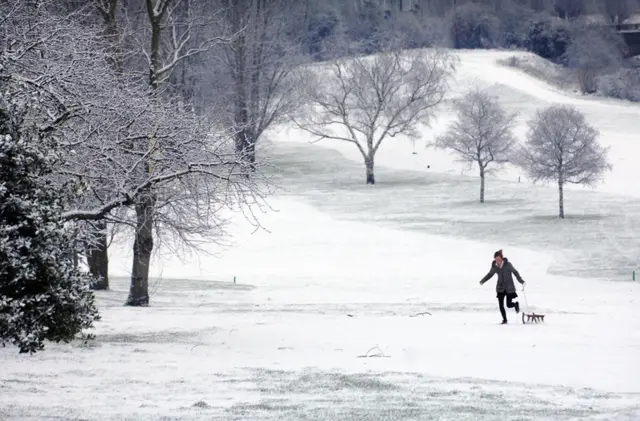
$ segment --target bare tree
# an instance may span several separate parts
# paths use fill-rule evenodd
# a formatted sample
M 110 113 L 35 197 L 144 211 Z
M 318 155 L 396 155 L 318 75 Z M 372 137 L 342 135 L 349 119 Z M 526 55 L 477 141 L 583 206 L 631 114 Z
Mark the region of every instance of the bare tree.
M 173 182 L 193 172 L 192 168 L 201 166 L 197 160 L 178 160 L 181 169 L 170 169 L 168 174 L 160 176 L 160 184 L 152 180 L 158 180 L 158 167 L 163 167 L 158 161 L 161 152 L 157 150 L 163 138 L 169 142 L 171 150 L 181 143 L 191 138 L 194 134 L 188 134 L 184 137 L 168 134 L 185 128 L 183 122 L 172 120 L 163 121 L 162 119 L 178 114 L 185 118 L 189 113 L 180 113 L 175 109 L 173 113 L 163 114 L 154 123 L 147 127 L 147 132 L 137 133 L 125 143 L 133 155 L 138 155 L 140 165 L 135 165 L 135 169 L 144 173 L 141 177 L 145 182 L 137 183 L 135 200 L 132 201 L 136 216 L 136 223 L 130 293 L 127 301 L 128 305 L 145 306 L 149 303 L 148 280 L 151 257 L 154 246 L 154 237 L 153 233 L 157 208 L 159 204 L 158 192 L 153 189 L 163 182 Z M 215 44 L 224 41 L 219 38 L 205 39 L 193 47 L 190 43 L 193 29 L 201 15 L 192 13 L 190 0 L 144 0 L 150 28 L 148 48 L 142 50 L 147 59 L 149 72 L 150 96 L 157 96 L 162 83 L 166 82 L 179 63 L 189 57 L 207 50 Z M 205 168 L 217 168 L 221 163 L 206 162 Z M 176 11 L 179 6 L 188 7 L 188 13 L 180 14 Z M 207 138 L 206 133 L 199 133 L 195 136 Z M 167 126 L 168 121 L 173 121 L 176 127 Z
M 218 90 L 228 114 L 229 127 L 235 132 L 236 152 L 250 164 L 256 161 L 256 145 L 268 128 L 285 120 L 292 111 L 297 107 L 299 98 L 292 74 L 294 67 L 303 62 L 300 43 L 294 42 L 290 33 L 291 22 L 287 19 L 295 19 L 298 5 L 294 8 L 292 2 L 285 0 L 218 0 L 222 24 L 221 29 L 231 41 L 221 46 L 218 52 L 222 66 Z
M 442 135 L 438 136 L 433 144 L 436 147 L 453 151 L 462 162 L 478 165 L 481 182 L 480 193 L 480 202 L 485 203 L 485 175 L 494 172 L 500 165 L 510 162 L 516 141 L 513 131 L 515 127 L 517 114 L 508 114 L 500 105 L 498 98 L 476 87 L 461 98 L 454 101 L 454 108 L 457 118 Z
M 295 122 L 299 128 L 320 139 L 333 139 L 355 144 L 365 161 L 367 184 L 375 184 L 374 167 L 375 155 L 386 138 L 402 135 L 417 139 L 420 135 L 418 129 L 420 124 L 428 124 L 435 108 L 443 99 L 448 89 L 449 78 L 454 69 L 454 58 L 446 52 L 434 50 L 424 50 L 408 52 L 391 50 L 371 57 L 341 58 L 333 62 L 314 75 L 315 79 L 306 84 L 308 107 Z
M 584 116 L 575 107 L 555 105 L 537 112 L 535 117 L 529 122 L 529 128 L 526 142 L 519 154 L 518 162 L 534 182 L 541 181 L 546 182 L 553 181 L 557 182 L 559 191 L 559 218 L 565 218 L 563 188 L 566 183 L 594 186 L 601 178 L 604 172 L 611 169 L 607 156 L 608 148 L 602 148 L 597 141 L 599 134 L 597 130 L 587 124 Z
M 79 178 L 86 186 L 85 201 L 80 201 L 62 215 L 68 220 L 83 221 L 107 221 L 129 225 L 135 239 L 130 291 L 127 301 L 127 305 L 146 306 L 149 302 L 149 272 L 153 247 L 158 241 L 161 231 L 195 249 L 202 240 L 210 243 L 218 241 L 224 232 L 225 219 L 222 215 L 224 210 L 241 208 L 248 210 L 249 221 L 259 225 L 251 212 L 254 205 L 261 206 L 269 191 L 266 180 L 236 156 L 231 135 L 216 130 L 216 125 L 188 111 L 181 111 L 177 100 L 170 101 L 136 87 L 114 92 L 119 95 L 120 107 L 106 107 L 100 111 L 105 123 L 93 122 L 91 134 L 74 155 L 67 160 L 67 174 Z M 134 211 L 120 216 L 115 212 L 124 207 L 132 207 Z M 96 98 L 98 104 L 113 104 L 116 99 Z M 102 135 L 106 131 L 114 137 L 106 143 Z

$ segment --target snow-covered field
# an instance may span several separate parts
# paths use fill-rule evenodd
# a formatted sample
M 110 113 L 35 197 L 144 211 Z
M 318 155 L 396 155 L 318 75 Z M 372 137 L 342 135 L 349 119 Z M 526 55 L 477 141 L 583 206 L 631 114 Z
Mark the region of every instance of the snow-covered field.
M 69 345 L 49 345 L 45 352 L 31 356 L 17 355 L 15 348 L 0 349 L 0 420 L 586 420 L 640 420 L 640 286 L 630 280 L 632 270 L 640 271 L 640 242 L 633 236 L 640 231 L 640 168 L 632 166 L 640 124 L 638 107 L 564 95 L 517 71 L 492 64 L 504 53 L 463 53 L 458 80 L 483 79 L 501 83 L 496 89 L 506 104 L 528 112 L 549 101 L 571 101 L 584 110 L 603 133 L 616 165 L 602 192 L 576 191 L 567 192 L 567 221 L 556 221 L 556 190 L 513 181 L 508 174 L 487 184 L 488 204 L 477 205 L 477 178 L 461 176 L 459 168 L 439 152 L 434 153 L 400 140 L 384 144 L 379 153 L 377 186 L 363 186 L 364 171 L 355 150 L 331 143 L 308 145 L 301 136 L 280 137 L 264 150 L 283 171 L 274 175 L 285 190 L 269 201 L 277 211 L 260 216 L 267 231 L 254 232 L 240 220 L 232 229 L 236 246 L 215 257 L 199 256 L 186 261 L 163 254 L 153 266 L 152 306 L 145 309 L 123 307 L 130 264 L 129 247 L 111 250 L 112 290 L 98 293 L 103 319 L 96 327 L 97 340 Z M 545 324 L 523 324 L 511 310 L 508 325 L 500 326 L 493 280 L 482 287 L 477 282 L 488 270 L 493 252 L 501 247 L 528 282 L 526 296 L 530 309 L 548 315 Z

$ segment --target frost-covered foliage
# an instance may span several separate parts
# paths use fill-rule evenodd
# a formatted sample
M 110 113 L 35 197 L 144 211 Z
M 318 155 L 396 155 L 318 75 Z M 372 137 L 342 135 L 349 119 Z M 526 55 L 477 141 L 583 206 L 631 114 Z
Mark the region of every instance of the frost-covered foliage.
M 523 47 L 532 52 L 544 58 L 557 62 L 559 62 L 564 55 L 571 40 L 571 35 L 570 26 L 567 21 L 545 15 L 539 15 L 530 20 L 525 34 Z
M 480 202 L 484 204 L 485 194 L 485 175 L 497 170 L 500 166 L 509 162 L 517 140 L 513 132 L 516 124 L 516 115 L 508 113 L 502 108 L 497 97 L 493 96 L 486 90 L 476 88 L 467 93 L 460 99 L 454 100 L 454 107 L 456 114 L 456 119 L 447 129 L 444 133 L 436 138 L 434 146 L 452 151 L 462 162 L 477 165 L 481 179 Z
M 500 44 L 501 34 L 500 21 L 492 12 L 489 8 L 476 3 L 468 3 L 455 9 L 452 19 L 452 25 L 451 30 L 453 42 L 455 48 L 469 49 L 486 48 L 494 48 Z
M 61 215 L 63 210 L 60 192 L 48 179 L 57 160 L 59 151 L 54 138 L 45 134 L 25 121 L 20 106 L 6 103 L 7 91 L 0 100 L 0 343 L 17 345 L 22 353 L 31 353 L 44 349 L 44 341 L 69 341 L 84 329 L 91 328 L 94 321 L 99 319 L 90 287 L 91 279 L 76 269 L 73 260 L 73 238 L 65 227 Z
M 595 93 L 597 89 L 596 78 L 612 69 L 618 69 L 622 66 L 623 60 L 624 43 L 617 33 L 592 25 L 577 25 L 572 29 L 572 42 L 568 45 L 564 60 L 568 67 L 574 70 L 577 74 L 581 89 L 585 93 Z
M 584 115 L 573 106 L 555 105 L 538 111 L 533 119 L 528 123 L 529 127 L 525 144 L 520 150 L 516 161 L 533 181 L 556 182 L 559 188 L 559 217 L 564 219 L 564 185 L 568 183 L 591 186 L 600 181 L 602 176 L 606 171 L 611 169 L 608 159 L 608 148 L 603 148 L 598 141 L 599 132 L 587 123 Z
M 173 67 L 191 48 L 181 55 L 182 42 L 170 54 L 161 43 L 157 51 L 161 60 L 151 60 L 152 64 L 162 64 L 151 69 L 149 79 L 138 79 L 137 73 L 112 65 L 112 48 L 101 34 L 102 27 L 82 22 L 84 9 L 70 14 L 59 13 L 56 1 L 23 2 L 19 0 L 0 1 L 0 16 L 11 15 L 0 30 L 4 38 L 12 40 L 0 49 L 0 75 L 12 90 L 11 98 L 25 102 L 32 97 L 39 98 L 39 107 L 29 111 L 28 120 L 44 131 L 58 137 L 63 151 L 50 177 L 58 187 L 72 180 L 83 189 L 65 200 L 63 219 L 78 222 L 75 227 L 85 231 L 99 231 L 99 235 L 82 235 L 84 243 L 106 244 L 104 221 L 134 225 L 142 221 L 150 235 L 155 233 L 156 244 L 169 237 L 169 242 L 191 249 L 204 241 L 217 242 L 225 233 L 223 228 L 228 221 L 222 210 L 260 204 L 270 189 L 260 171 L 260 162 L 254 162 L 251 169 L 235 154 L 232 133 L 224 130 L 221 118 L 214 120 L 196 113 L 191 106 L 164 88 Z M 154 23 L 163 39 L 171 42 L 170 26 Z M 145 216 L 134 219 L 132 209 L 137 210 L 151 196 L 153 204 L 144 208 Z M 251 208 L 246 214 L 252 223 L 258 225 Z M 211 113 L 219 117 L 220 109 Z M 171 16 L 163 15 L 170 24 Z M 134 266 L 142 260 L 134 259 Z M 176 10 L 168 8 L 166 14 Z
M 516 54 L 505 59 L 498 60 L 498 63 L 505 66 L 516 68 L 533 77 L 544 81 L 552 85 L 562 88 L 572 89 L 578 86 L 568 70 L 561 65 L 545 59 L 537 55 L 528 53 L 523 54 Z
M 640 102 L 640 68 L 624 68 L 615 72 L 600 76 L 596 80 L 598 91 L 601 94 L 605 96 L 636 102 Z

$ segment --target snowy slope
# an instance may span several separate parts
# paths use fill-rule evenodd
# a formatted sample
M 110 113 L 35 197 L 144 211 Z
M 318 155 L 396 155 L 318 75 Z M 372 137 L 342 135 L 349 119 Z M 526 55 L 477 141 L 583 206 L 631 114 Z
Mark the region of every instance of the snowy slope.
M 587 97 L 567 91 L 563 91 L 518 69 L 499 64 L 499 62 L 513 56 L 526 56 L 531 53 L 512 51 L 473 50 L 454 51 L 459 58 L 459 62 L 449 99 L 462 95 L 466 90 L 474 86 L 492 86 L 493 93 L 497 95 L 506 109 L 520 114 L 517 133 L 523 140 L 526 132 L 526 121 L 532 117 L 537 109 L 555 104 L 575 105 L 585 115 L 590 124 L 600 131 L 602 144 L 611 148 L 610 155 L 613 171 L 606 175 L 604 183 L 598 186 L 597 190 L 640 197 L 640 167 L 638 160 L 640 153 L 640 104 L 597 97 Z M 455 161 L 454 157 L 447 152 L 424 148 L 425 144 L 445 128 L 452 118 L 450 105 L 445 102 L 437 113 L 431 128 L 424 127 L 422 140 L 414 144 L 406 139 L 387 139 L 380 148 L 376 158 L 376 164 L 393 168 L 436 172 L 465 173 L 476 176 L 477 172 Z M 324 139 L 319 145 L 337 149 L 348 158 L 361 162 L 361 157 L 354 145 Z M 284 128 L 275 138 L 282 141 L 310 141 L 309 135 L 294 128 Z M 519 176 L 524 183 L 525 178 L 518 169 L 508 168 L 497 176 L 498 178 L 516 182 Z

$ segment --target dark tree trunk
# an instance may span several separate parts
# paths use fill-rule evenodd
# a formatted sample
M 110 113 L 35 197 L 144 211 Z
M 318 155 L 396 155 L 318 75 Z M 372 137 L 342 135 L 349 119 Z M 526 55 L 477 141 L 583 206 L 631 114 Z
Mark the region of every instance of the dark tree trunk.
M 484 168 L 480 167 L 480 176 L 481 180 L 480 193 L 480 203 L 485 203 L 485 173 Z
M 87 251 L 87 261 L 90 273 L 97 279 L 94 289 L 97 290 L 104 290 L 109 289 L 108 266 L 108 239 L 107 224 L 103 220 L 96 223 L 98 230 L 96 244 L 92 245 Z
M 565 216 L 564 211 L 564 198 L 563 187 L 565 182 L 564 175 L 563 164 L 561 160 L 560 162 L 558 176 L 559 199 L 559 218 L 563 220 Z
M 117 20 L 118 0 L 109 0 L 108 7 L 108 13 L 106 17 L 107 32 L 112 44 L 112 59 L 113 65 L 120 76 L 124 73 L 124 55 L 122 50 L 120 29 Z
M 365 159 L 366 171 L 366 184 L 370 184 L 373 185 L 375 184 L 374 165 L 374 159 L 370 157 Z
M 150 56 L 149 79 L 150 85 L 154 90 L 158 88 L 160 76 L 157 71 L 160 69 L 160 55 L 161 29 L 159 18 L 151 18 L 151 49 Z
M 564 206 L 563 181 L 559 181 L 558 185 L 559 189 L 559 218 L 561 219 L 565 219 Z
M 148 306 L 149 302 L 149 272 L 151 256 L 153 248 L 153 222 L 155 206 L 155 199 L 151 191 L 145 191 L 141 196 L 141 201 L 135 206 L 136 218 L 136 229 L 133 253 L 133 261 L 130 290 L 126 305 L 133 306 Z

